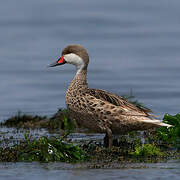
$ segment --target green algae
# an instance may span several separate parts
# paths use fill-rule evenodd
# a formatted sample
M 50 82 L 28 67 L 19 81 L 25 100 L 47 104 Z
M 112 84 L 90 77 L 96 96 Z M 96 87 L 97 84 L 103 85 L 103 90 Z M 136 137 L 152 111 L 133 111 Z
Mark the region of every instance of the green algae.
M 141 157 L 156 156 L 163 156 L 163 152 L 159 149 L 161 148 L 154 146 L 156 145 L 150 144 L 145 144 L 143 145 L 138 145 L 135 147 L 135 151 L 133 152 L 132 153 L 133 156 L 136 157 Z
M 24 138 L 10 146 L 7 139 L 3 139 L 5 140 L 7 145 L 0 147 L 0 162 L 12 162 L 25 161 L 30 162 L 34 161 L 45 162 L 52 162 L 56 161 L 65 162 L 88 162 L 92 165 L 93 164 L 98 167 L 102 167 L 109 164 L 109 167 L 112 163 L 141 162 L 163 162 L 169 159 L 175 159 L 180 158 L 180 152 L 176 149 L 170 149 L 160 145 L 156 144 L 144 144 L 140 141 L 141 137 L 137 138 L 135 135 L 135 142 L 127 136 L 119 141 L 117 145 L 111 148 L 106 148 L 99 144 L 97 144 L 91 141 L 87 143 L 85 142 L 78 145 L 75 145 L 66 139 L 66 135 L 61 137 L 49 137 L 43 136 L 39 138 L 34 138 L 29 134 L 27 135 L 25 134 Z M 129 137 L 133 138 L 132 133 Z
M 170 114 L 165 114 L 163 120 L 164 123 L 167 123 L 173 125 L 173 126 L 168 128 L 166 127 L 162 127 L 157 130 L 158 134 L 158 138 L 163 142 L 166 144 L 168 144 L 168 148 L 169 146 L 174 147 L 175 147 L 179 149 L 180 149 L 180 113 L 179 113 L 174 116 L 168 115 Z
M 65 138 L 60 138 L 54 137 L 48 138 L 44 136 L 38 139 L 31 140 L 26 137 L 25 136 L 26 142 L 24 145 L 24 148 L 19 151 L 18 156 L 18 160 L 21 161 L 28 161 L 33 162 L 31 161 L 49 162 L 53 161 L 70 162 L 74 162 L 81 161 L 86 159 L 85 152 L 80 148 L 76 145 L 74 145 L 71 143 L 67 143 L 62 140 Z
M 90 167 L 102 167 L 110 165 L 113 163 L 134 162 L 160 162 L 165 161 L 168 159 L 175 159 L 180 158 L 180 142 L 180 114 L 173 116 L 165 114 L 163 122 L 174 125 L 169 128 L 164 127 L 157 129 L 159 130 L 153 129 L 146 131 L 145 130 L 142 136 L 142 132 L 131 132 L 121 137 L 114 141 L 114 147 L 110 148 L 105 148 L 101 145 L 92 142 L 86 143 L 82 143 L 78 146 L 71 143 L 67 142 L 65 137 L 53 137 L 49 138 L 44 136 L 39 138 L 32 138 L 25 134 L 25 137 L 20 142 L 16 142 L 13 146 L 0 147 L 0 162 L 8 162 L 27 161 L 31 162 L 33 161 L 48 162 L 58 161 L 67 162 L 77 162 L 81 161 L 86 162 L 87 160 L 91 164 Z M 74 130 L 78 130 L 78 125 L 70 119 L 68 111 L 60 109 L 55 115 L 49 118 L 45 116 L 33 116 L 20 113 L 1 124 L 2 126 L 21 128 L 46 128 L 50 132 L 56 130 L 62 130 L 65 132 L 73 132 Z M 7 141 L 7 145 L 9 140 L 5 139 L 1 141 Z
M 31 139 L 31 136 L 25 134 L 25 138 L 18 143 L 8 147 L 0 147 L 0 161 L 3 162 L 30 162 L 34 161 L 43 162 L 52 162 L 56 161 L 65 162 L 76 162 L 85 161 L 88 157 L 85 151 L 78 146 L 71 143 L 68 143 L 64 141 L 65 136 L 60 138 L 54 137 L 52 137 L 48 138 L 44 136 L 37 139 Z
M 35 116 L 27 114 L 24 114 L 20 111 L 18 111 L 18 113 L 10 118 L 6 120 L 0 124 L 2 126 L 10 127 L 23 128 L 32 128 L 36 127 L 40 128 L 43 127 L 47 127 L 47 123 L 49 119 L 45 116 L 41 116 L 35 115 Z
M 176 159 L 180 158 L 180 152 L 176 151 L 168 150 L 162 150 L 158 147 L 151 145 L 146 145 L 138 146 L 134 149 L 133 147 L 132 149 L 125 146 L 123 147 L 117 147 L 107 148 L 96 146 L 90 150 L 86 150 L 90 156 L 91 158 L 89 161 L 93 167 L 98 168 L 104 168 L 102 167 L 107 166 L 111 167 L 111 165 L 119 163 L 119 164 L 126 163 L 149 163 L 166 162 L 170 159 Z M 150 151 L 153 150 L 153 152 Z
M 67 109 L 59 109 L 57 113 L 51 117 L 48 123 L 48 127 L 46 127 L 50 130 L 57 130 L 59 129 L 64 130 L 69 132 L 69 131 L 71 132 L 75 130 L 78 126 L 76 122 L 70 118 L 69 113 Z
M 38 128 L 44 128 L 51 132 L 54 131 L 64 130 L 67 131 L 73 131 L 77 126 L 76 122 L 70 119 L 69 114 L 67 109 L 59 109 L 57 113 L 51 117 L 34 115 L 24 114 L 19 111 L 17 114 L 17 115 L 11 117 L 0 124 L 2 126 L 10 127 L 23 128 L 33 128 L 31 129 Z

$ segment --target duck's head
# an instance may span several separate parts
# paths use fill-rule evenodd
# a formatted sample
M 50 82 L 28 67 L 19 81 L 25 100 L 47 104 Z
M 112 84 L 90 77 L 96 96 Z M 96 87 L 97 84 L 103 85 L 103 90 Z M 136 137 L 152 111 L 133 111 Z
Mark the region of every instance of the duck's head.
M 49 65 L 50 67 L 54 67 L 60 65 L 67 64 L 65 63 L 71 64 L 75 66 L 76 66 L 78 72 L 79 71 L 80 71 L 84 69 L 88 69 L 87 68 L 89 61 L 89 57 L 87 52 L 85 48 L 80 45 L 69 45 L 63 49 L 61 57 L 55 62 Z

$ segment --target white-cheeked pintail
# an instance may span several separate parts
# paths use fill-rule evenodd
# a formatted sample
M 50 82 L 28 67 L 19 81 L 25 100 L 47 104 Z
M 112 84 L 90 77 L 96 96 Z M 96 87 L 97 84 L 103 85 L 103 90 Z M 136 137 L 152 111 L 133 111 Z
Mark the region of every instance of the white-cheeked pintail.
M 139 130 L 145 130 L 150 128 L 157 127 L 165 126 L 170 127 L 171 125 L 163 123 L 159 120 L 153 119 L 150 113 L 151 111 L 148 109 L 139 107 L 129 102 L 122 97 L 109 92 L 104 90 L 96 89 L 92 89 L 88 87 L 87 80 L 87 69 L 89 61 L 89 56 L 85 48 L 80 45 L 68 45 L 62 52 L 62 56 L 54 63 L 51 64 L 50 67 L 66 64 L 71 64 L 75 66 L 77 70 L 76 74 L 69 87 L 66 93 L 66 105 L 69 110 L 71 118 L 75 119 L 79 124 L 92 130 L 96 132 L 102 133 L 106 133 L 106 137 L 108 138 L 108 146 L 111 147 L 113 140 L 112 134 L 123 134 L 130 131 Z

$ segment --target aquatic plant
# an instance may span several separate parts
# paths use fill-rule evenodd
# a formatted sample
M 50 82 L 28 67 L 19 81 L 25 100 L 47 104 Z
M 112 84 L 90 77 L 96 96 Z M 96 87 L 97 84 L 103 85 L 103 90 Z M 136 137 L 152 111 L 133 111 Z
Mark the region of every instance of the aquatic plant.
M 162 156 L 163 154 L 160 149 L 161 148 L 159 148 L 152 144 L 146 144 L 142 145 L 138 145 L 135 147 L 135 151 L 131 153 L 134 157 L 141 157 L 156 156 Z
M 70 162 L 74 162 L 81 161 L 86 159 L 86 155 L 84 151 L 80 148 L 77 146 L 70 143 L 67 143 L 63 141 L 64 137 L 63 138 L 59 138 L 55 137 L 48 138 L 44 136 L 38 139 L 39 140 L 33 139 L 35 140 L 30 140 L 26 134 L 25 137 L 25 141 L 24 148 L 19 151 L 18 156 L 18 160 L 21 161 L 35 161 L 46 162 L 55 161 Z
M 3 146 L 3 144 L 8 144 L 5 147 L 0 147 L 0 161 L 6 162 L 29 161 L 50 162 L 54 161 L 71 162 L 86 161 L 87 159 L 91 162 L 95 162 L 95 165 L 99 164 L 99 162 L 110 162 L 108 163 L 115 162 L 160 162 L 167 159 L 168 157 L 175 158 L 180 157 L 178 149 L 180 149 L 180 114 L 173 116 L 165 114 L 163 122 L 174 125 L 170 128 L 162 127 L 157 130 L 153 129 L 146 131 L 145 130 L 143 134 L 137 131 L 131 132 L 123 136 L 114 142 L 117 147 L 110 148 L 105 148 L 100 144 L 90 143 L 86 144 L 82 144 L 81 147 L 65 142 L 66 138 L 67 133 L 74 131 L 78 126 L 74 121 L 70 119 L 68 110 L 64 109 L 65 110 L 59 109 L 59 111 L 53 116 L 49 118 L 44 116 L 34 116 L 20 113 L 19 111 L 17 115 L 0 124 L 10 127 L 44 128 L 50 130 L 63 130 L 66 135 L 63 137 L 53 137 L 49 138 L 44 136 L 38 139 L 33 138 L 29 135 L 25 134 L 23 139 L 18 142 L 15 142 L 13 146 L 10 140 L 10 145 L 9 147 L 8 142 L 0 144 Z M 6 139 L 3 139 L 2 142 L 6 141 Z M 144 141 L 142 145 L 142 143 L 142 137 Z
M 21 161 L 30 162 L 34 161 L 43 162 L 50 162 L 54 161 L 69 162 L 77 162 L 86 160 L 88 157 L 85 151 L 83 150 L 78 146 L 71 143 L 68 143 L 64 141 L 65 136 L 59 138 L 55 137 L 52 137 L 48 138 L 44 136 L 38 139 L 31 139 L 30 135 L 25 134 L 25 139 L 19 143 L 16 144 L 11 147 L 0 147 L 0 161 L 4 161 L 6 162 L 8 161 L 13 162 Z
M 10 127 L 25 128 L 45 128 L 49 130 L 50 131 L 61 130 L 70 131 L 72 132 L 77 126 L 76 122 L 72 120 L 69 116 L 69 113 L 67 109 L 59 109 L 57 113 L 51 117 L 49 119 L 47 116 L 43 116 L 24 114 L 23 113 L 19 111 L 17 114 L 18 115 L 13 116 L 0 124 L 2 126 Z
M 170 144 L 175 147 L 179 149 L 180 149 L 180 113 L 179 113 L 174 116 L 168 115 L 170 114 L 165 114 L 163 120 L 164 123 L 167 123 L 173 125 L 173 126 L 168 128 L 166 127 L 162 127 L 157 130 L 159 139 L 163 141 L 166 144 Z
M 66 131 L 72 132 L 77 126 L 76 122 L 70 118 L 69 113 L 67 109 L 59 109 L 57 113 L 50 118 L 50 121 L 48 121 L 48 126 L 46 127 L 50 130 L 62 129 Z
M 27 114 L 24 114 L 20 111 L 18 111 L 17 115 L 13 116 L 5 121 L 1 123 L 0 124 L 1 126 L 12 127 L 18 127 L 33 128 L 35 126 L 40 127 L 40 124 L 43 128 L 44 127 L 46 122 L 47 122 L 48 118 L 45 116 L 41 116 L 35 115 L 35 116 Z

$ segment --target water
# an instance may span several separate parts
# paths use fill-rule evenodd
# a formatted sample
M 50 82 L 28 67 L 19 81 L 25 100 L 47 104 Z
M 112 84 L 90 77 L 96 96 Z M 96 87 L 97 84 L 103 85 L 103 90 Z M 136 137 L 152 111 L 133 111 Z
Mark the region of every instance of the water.
M 174 180 L 179 179 L 180 171 L 180 164 L 177 160 L 173 162 L 152 164 L 147 164 L 145 169 L 140 166 L 144 165 L 134 164 L 126 164 L 123 168 L 117 169 L 89 169 L 83 168 L 81 164 L 71 165 L 72 164 L 60 163 L 10 163 L 0 164 L 0 179 L 5 180 L 3 179 L 9 180 L 13 179 L 14 180 L 30 180 L 34 179 L 43 180 L 47 180 L 51 179 L 56 180 L 64 179 L 71 180 L 71 179 L 76 180 L 84 180 L 84 179 L 88 180 L 92 179 L 97 180 L 105 180 L 109 179 L 113 180 L 126 179 L 130 180 L 131 179 L 142 179 L 149 180 L 153 179 L 166 180 L 172 179 Z
M 105 89 L 120 94 L 129 94 L 131 89 L 138 100 L 142 102 L 162 117 L 164 113 L 174 114 L 179 112 L 180 102 L 180 75 L 179 71 L 180 67 L 180 27 L 179 20 L 180 16 L 179 9 L 180 2 L 176 0 L 171 1 L 163 0 L 146 2 L 142 0 L 127 0 L 114 2 L 102 0 L 97 1 L 77 0 L 75 2 L 71 0 L 48 0 L 16 1 L 9 0 L 1 2 L 0 10 L 0 64 L 0 121 L 14 114 L 19 110 L 26 112 L 50 115 L 57 111 L 58 107 L 65 107 L 65 92 L 75 73 L 74 67 L 67 65 L 55 68 L 47 68 L 47 65 L 54 61 L 60 55 L 61 51 L 67 44 L 76 43 L 81 44 L 87 48 L 90 55 L 90 61 L 88 77 L 89 87 Z
M 62 66 L 58 68 L 47 68 L 47 65 L 54 61 L 60 54 L 62 49 L 68 44 L 75 43 L 81 44 L 88 49 L 90 57 L 90 61 L 88 77 L 89 87 L 105 89 L 120 94 L 128 94 L 132 90 L 137 99 L 142 102 L 162 118 L 164 113 L 177 114 L 180 110 L 180 72 L 180 23 L 179 0 L 161 0 L 155 1 L 133 0 L 109 1 L 101 0 L 97 1 L 79 0 L 35 0 L 27 1 L 21 0 L 17 1 L 7 0 L 1 2 L 0 9 L 0 115 L 0 121 L 1 121 L 17 113 L 18 109 L 25 113 L 50 115 L 56 112 L 58 108 L 65 107 L 64 96 L 67 88 L 75 73 L 75 69 L 69 65 Z M 151 172 L 155 176 L 159 171 L 152 169 L 149 170 L 139 170 L 142 176 Z M 17 169 L 12 168 L 17 166 L 11 166 L 4 171 L 15 175 Z M 49 170 L 39 168 L 35 173 L 40 173 L 49 172 Z M 166 170 L 160 170 L 170 173 L 166 178 L 170 176 L 175 177 L 171 173 L 177 170 Z M 119 175 L 122 171 L 114 172 L 114 171 L 107 171 L 110 175 L 113 173 Z M 76 172 L 72 171 L 69 177 L 78 176 Z M 96 172 L 101 173 L 101 180 L 105 178 L 101 170 Z M 88 172 L 89 177 L 92 171 L 83 171 L 82 174 Z M 129 174 L 129 178 L 132 179 L 134 175 Z M 136 170 L 128 170 L 130 171 L 136 173 Z

